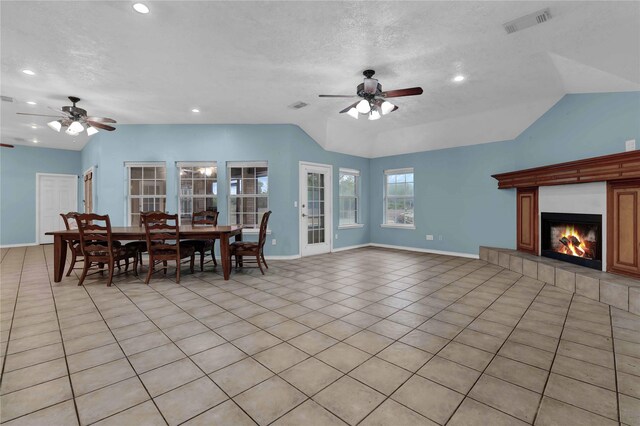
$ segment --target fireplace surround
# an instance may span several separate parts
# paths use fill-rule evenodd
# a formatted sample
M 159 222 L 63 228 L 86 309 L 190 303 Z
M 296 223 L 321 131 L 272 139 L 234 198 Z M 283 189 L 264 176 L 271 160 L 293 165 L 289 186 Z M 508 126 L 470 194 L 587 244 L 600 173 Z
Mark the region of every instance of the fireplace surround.
M 541 255 L 602 271 L 602 215 L 593 214 L 555 213 L 541 212 Z

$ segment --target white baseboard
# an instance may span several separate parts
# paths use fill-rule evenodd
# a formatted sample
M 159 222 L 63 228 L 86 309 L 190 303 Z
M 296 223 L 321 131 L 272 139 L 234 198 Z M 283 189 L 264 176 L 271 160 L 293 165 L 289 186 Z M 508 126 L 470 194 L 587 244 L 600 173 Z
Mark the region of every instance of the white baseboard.
M 292 260 L 301 258 L 300 254 L 296 254 L 294 255 L 279 255 L 265 256 L 266 261 L 267 260 Z
M 356 245 L 343 247 L 339 248 L 334 248 L 332 252 L 340 252 L 348 250 L 356 249 L 360 248 L 369 247 L 372 245 L 370 243 L 366 243 L 364 244 Z
M 375 247 L 395 249 L 435 254 L 452 256 L 470 258 L 475 259 L 479 259 L 479 254 L 474 254 L 458 252 L 445 251 L 429 249 L 403 246 L 392 245 L 375 243 L 371 243 L 369 246 Z
M 0 245 L 0 248 L 14 248 L 32 246 L 36 246 L 40 244 L 33 242 L 35 243 L 28 243 L 16 244 Z

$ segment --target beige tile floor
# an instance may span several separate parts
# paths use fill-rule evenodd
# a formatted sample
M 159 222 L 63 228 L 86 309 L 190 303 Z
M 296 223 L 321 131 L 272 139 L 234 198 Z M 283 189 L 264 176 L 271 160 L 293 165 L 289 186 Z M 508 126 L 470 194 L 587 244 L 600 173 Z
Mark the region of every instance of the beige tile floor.
M 227 283 L 211 270 L 183 277 L 181 285 L 157 275 L 148 287 L 131 274 L 118 277 L 114 286 L 108 289 L 99 277 L 78 288 L 76 276 L 57 284 L 52 282 L 52 248 L 48 246 L 2 250 L 0 325 L 2 347 L 1 422 L 13 425 L 62 425 L 83 424 L 120 425 L 161 424 L 282 425 L 504 425 L 532 424 L 549 425 L 640 425 L 640 318 L 478 260 L 378 249 L 362 249 L 292 261 L 273 262 L 265 277 L 253 270 L 237 271 Z

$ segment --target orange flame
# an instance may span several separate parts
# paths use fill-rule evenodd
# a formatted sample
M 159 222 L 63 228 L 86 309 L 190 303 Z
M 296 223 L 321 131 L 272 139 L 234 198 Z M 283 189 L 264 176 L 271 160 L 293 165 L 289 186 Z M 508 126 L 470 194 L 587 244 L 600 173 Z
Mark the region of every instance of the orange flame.
M 563 246 L 565 253 L 568 254 L 580 257 L 585 257 L 587 249 L 584 243 L 584 236 L 580 235 L 573 225 L 568 225 L 562 235 L 562 238 L 566 238 L 569 243 Z M 580 243 L 575 246 L 574 242 L 576 240 Z

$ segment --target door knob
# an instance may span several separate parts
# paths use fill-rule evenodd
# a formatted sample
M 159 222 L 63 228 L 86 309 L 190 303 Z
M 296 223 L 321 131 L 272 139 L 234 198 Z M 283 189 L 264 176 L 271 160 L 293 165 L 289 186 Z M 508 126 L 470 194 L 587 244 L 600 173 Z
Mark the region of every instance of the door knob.
M 302 217 L 306 217 L 307 215 L 304 213 L 302 213 Z

